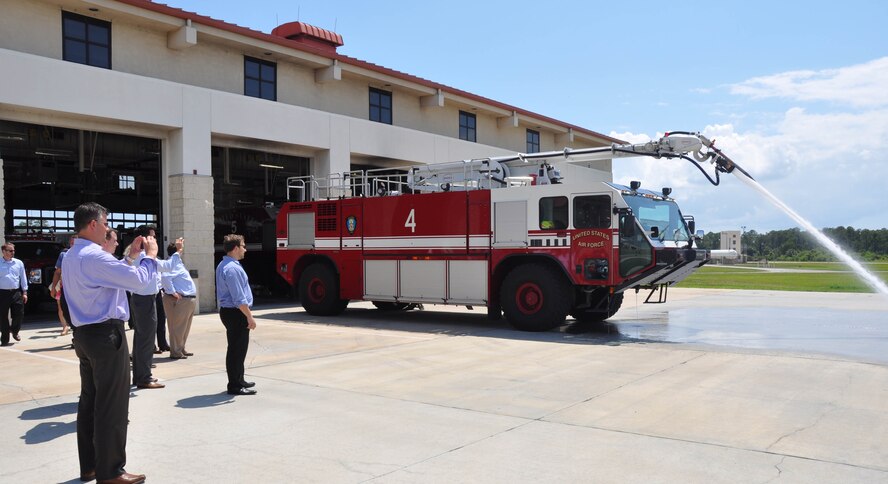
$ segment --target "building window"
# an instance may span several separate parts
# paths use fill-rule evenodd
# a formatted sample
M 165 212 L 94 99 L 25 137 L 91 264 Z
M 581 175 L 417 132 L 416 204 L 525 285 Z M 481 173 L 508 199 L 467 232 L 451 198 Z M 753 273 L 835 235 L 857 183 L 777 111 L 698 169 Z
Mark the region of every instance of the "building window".
M 275 101 L 276 99 L 276 64 L 271 62 L 244 56 L 244 95 L 254 97 Z
M 540 152 L 540 134 L 538 131 L 527 129 L 526 136 L 526 153 L 536 153 Z
M 388 124 L 392 124 L 392 93 L 390 92 L 377 89 L 371 87 L 369 93 L 369 120 Z
M 121 190 L 135 190 L 135 176 L 131 175 L 118 175 L 118 188 Z
M 63 59 L 69 61 L 107 69 L 111 69 L 111 24 L 108 22 L 63 11 L 62 15 L 63 45 Z
M 459 139 L 474 142 L 476 142 L 476 116 L 475 114 L 459 111 Z

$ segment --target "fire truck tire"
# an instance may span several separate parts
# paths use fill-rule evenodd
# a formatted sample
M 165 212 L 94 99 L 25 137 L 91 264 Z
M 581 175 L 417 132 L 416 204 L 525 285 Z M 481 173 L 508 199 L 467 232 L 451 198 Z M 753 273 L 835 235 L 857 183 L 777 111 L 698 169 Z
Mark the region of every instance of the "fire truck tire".
M 604 321 L 614 315 L 620 309 L 623 299 L 623 293 L 620 293 L 611 298 L 609 307 L 607 312 L 599 311 L 593 311 L 575 310 L 571 311 L 571 315 L 579 322 L 584 323 L 592 323 Z
M 327 316 L 340 314 L 346 308 L 348 301 L 339 298 L 339 283 L 337 274 L 329 266 L 319 263 L 315 263 L 306 268 L 299 279 L 299 296 L 303 307 L 310 315 Z
M 570 308 L 570 287 L 562 275 L 546 266 L 538 264 L 528 264 L 515 267 L 505 278 L 501 287 L 500 303 L 506 318 L 515 328 L 525 331 L 547 331 L 562 325 Z

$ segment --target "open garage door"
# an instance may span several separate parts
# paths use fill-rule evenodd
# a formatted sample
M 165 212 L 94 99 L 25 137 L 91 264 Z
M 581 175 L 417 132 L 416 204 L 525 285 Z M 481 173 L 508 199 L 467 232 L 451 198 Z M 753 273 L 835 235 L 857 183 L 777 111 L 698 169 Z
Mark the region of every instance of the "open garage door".
M 156 139 L 0 120 L 0 157 L 3 161 L 3 180 L 5 209 L 4 230 L 8 241 L 52 241 L 65 244 L 73 230 L 73 212 L 80 203 L 94 201 L 109 209 L 108 224 L 120 230 L 122 240 L 119 251 L 132 239 L 132 232 L 138 225 L 149 224 L 158 225 L 158 234 L 162 234 L 160 188 L 160 163 L 161 141 Z M 24 260 L 27 270 L 40 269 L 43 276 L 41 282 L 31 281 L 30 298 L 39 298 L 42 293 L 47 293 L 55 261 L 48 263 L 46 257 Z

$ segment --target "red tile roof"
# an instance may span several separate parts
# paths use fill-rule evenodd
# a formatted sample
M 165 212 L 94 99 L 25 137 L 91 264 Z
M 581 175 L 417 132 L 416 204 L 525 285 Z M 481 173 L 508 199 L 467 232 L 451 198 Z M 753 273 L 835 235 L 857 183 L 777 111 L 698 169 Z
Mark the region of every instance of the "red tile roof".
M 300 42 L 323 46 L 335 52 L 336 48 L 343 45 L 343 41 L 342 36 L 334 32 L 323 29 L 298 21 L 283 24 L 273 29 L 271 35 L 277 36 Z
M 119 2 L 147 10 L 187 20 L 245 36 L 314 54 L 390 76 L 436 89 L 508 111 L 574 130 L 578 133 L 599 138 L 606 141 L 623 144 L 624 141 L 584 128 L 471 93 L 412 75 L 337 53 L 328 47 L 298 41 L 244 27 L 210 17 L 149 0 L 116 0 Z M 299 22 L 295 22 L 333 35 L 341 41 L 342 37 L 337 34 Z M 277 28 L 285 27 L 292 24 L 283 25 Z

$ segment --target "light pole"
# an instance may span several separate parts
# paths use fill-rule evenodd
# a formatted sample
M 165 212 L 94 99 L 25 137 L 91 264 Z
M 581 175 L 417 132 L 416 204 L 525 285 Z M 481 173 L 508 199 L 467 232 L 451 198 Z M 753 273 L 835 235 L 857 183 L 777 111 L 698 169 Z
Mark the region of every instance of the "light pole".
M 745 225 L 741 225 L 741 237 L 740 242 L 741 248 L 740 246 L 741 252 L 740 256 L 741 260 L 741 263 L 746 263 L 746 260 L 744 254 L 745 245 L 743 240 L 743 236 L 745 233 L 746 226 Z

